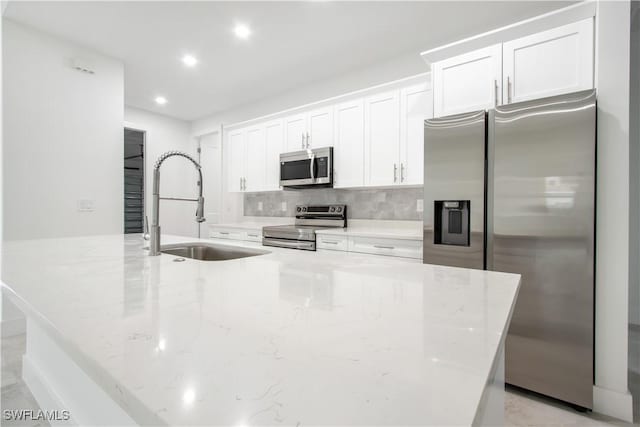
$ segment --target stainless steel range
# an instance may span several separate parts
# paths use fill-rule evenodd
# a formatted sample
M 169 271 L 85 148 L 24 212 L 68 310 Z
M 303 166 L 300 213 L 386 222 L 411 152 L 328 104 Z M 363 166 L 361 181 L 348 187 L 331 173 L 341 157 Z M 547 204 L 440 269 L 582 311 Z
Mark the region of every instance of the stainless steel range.
M 296 207 L 296 217 L 294 225 L 276 226 L 271 226 L 263 227 L 263 237 L 262 241 L 263 245 L 296 249 L 316 251 L 316 231 L 331 228 L 343 228 L 347 226 L 347 209 L 346 205 L 300 205 Z

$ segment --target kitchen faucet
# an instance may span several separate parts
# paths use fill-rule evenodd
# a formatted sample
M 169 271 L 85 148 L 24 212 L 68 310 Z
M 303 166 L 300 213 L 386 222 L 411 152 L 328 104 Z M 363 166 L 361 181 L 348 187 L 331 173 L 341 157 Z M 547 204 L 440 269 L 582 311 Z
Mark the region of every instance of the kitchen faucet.
M 201 223 L 205 221 L 204 214 L 203 182 L 201 168 L 200 164 L 189 155 L 185 153 L 177 151 L 169 151 L 160 156 L 154 165 L 153 189 L 152 220 L 150 238 L 149 256 L 156 256 L 160 255 L 160 237 L 159 214 L 159 200 L 193 201 L 197 202 L 196 218 L 196 222 Z M 199 188 L 198 199 L 160 197 L 160 167 L 165 160 L 173 156 L 179 156 L 187 159 L 193 163 L 197 170 L 199 175 L 199 179 L 197 184 Z

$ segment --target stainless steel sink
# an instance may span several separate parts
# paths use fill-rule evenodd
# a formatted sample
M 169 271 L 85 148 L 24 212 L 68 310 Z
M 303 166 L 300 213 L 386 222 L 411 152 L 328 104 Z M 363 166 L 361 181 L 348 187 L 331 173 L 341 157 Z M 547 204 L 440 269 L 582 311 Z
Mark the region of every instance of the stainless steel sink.
M 238 247 L 223 245 L 200 243 L 187 243 L 185 244 L 178 244 L 166 245 L 161 247 L 161 252 L 179 257 L 188 258 L 204 261 L 221 261 L 263 255 L 271 252 L 257 249 L 242 248 Z

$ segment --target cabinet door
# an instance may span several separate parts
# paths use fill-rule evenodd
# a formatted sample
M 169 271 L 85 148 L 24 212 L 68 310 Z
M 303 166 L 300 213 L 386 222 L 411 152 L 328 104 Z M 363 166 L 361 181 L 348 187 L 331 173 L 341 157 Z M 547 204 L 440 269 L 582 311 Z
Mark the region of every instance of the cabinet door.
M 593 42 L 593 18 L 585 20 L 504 43 L 503 48 L 503 92 L 503 99 L 505 103 L 516 102 L 593 88 L 594 49 Z
M 260 125 L 248 129 L 246 135 L 246 157 L 245 172 L 244 176 L 245 180 L 245 191 L 259 191 L 263 190 L 265 184 L 266 150 L 264 126 Z
M 284 139 L 283 124 L 282 119 L 265 124 L 265 131 L 266 153 L 266 167 L 265 190 L 279 190 L 280 168 L 280 164 L 279 155 L 284 151 Z
M 428 118 L 432 117 L 432 102 L 431 91 L 426 83 L 405 88 L 401 90 L 401 103 L 400 126 L 401 131 L 400 150 L 401 166 L 399 182 L 403 184 L 414 185 L 419 185 L 423 183 L 424 157 L 424 120 Z
M 308 148 L 318 148 L 332 146 L 334 145 L 334 135 L 333 110 L 331 107 L 312 111 L 308 115 L 307 121 L 308 143 Z
M 241 192 L 243 187 L 242 182 L 244 175 L 245 143 L 246 131 L 243 129 L 231 131 L 228 135 L 226 143 L 227 145 L 227 187 L 229 192 Z
M 306 113 L 285 118 L 285 129 L 286 151 L 297 151 L 305 149 L 306 143 L 306 134 L 307 130 L 306 121 Z
M 335 135 L 334 158 L 334 187 L 356 187 L 364 185 L 364 115 L 363 100 L 358 100 L 341 104 L 335 107 Z
M 367 98 L 365 102 L 365 184 L 375 186 L 386 186 L 399 182 L 399 143 L 400 137 L 399 120 L 400 116 L 399 107 L 399 91 L 392 91 Z
M 434 117 L 491 108 L 501 103 L 502 67 L 502 46 L 498 44 L 434 63 L 432 67 L 432 83 L 434 102 Z

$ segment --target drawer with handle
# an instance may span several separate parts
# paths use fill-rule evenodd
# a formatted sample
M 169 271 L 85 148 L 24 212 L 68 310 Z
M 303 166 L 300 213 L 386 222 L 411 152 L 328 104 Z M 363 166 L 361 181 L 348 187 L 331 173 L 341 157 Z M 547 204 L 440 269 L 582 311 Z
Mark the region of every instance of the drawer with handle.
M 344 251 L 348 251 L 348 240 L 346 236 L 342 236 L 328 235 L 316 234 L 316 245 L 317 249 L 324 249 Z
M 209 238 L 216 238 L 236 240 L 245 240 L 245 231 L 230 229 L 213 228 L 210 229 Z
M 262 230 L 260 229 L 261 230 L 255 229 L 257 230 L 247 230 L 245 234 L 245 238 L 244 240 L 257 242 L 261 242 L 262 240 Z
M 422 259 L 422 241 L 418 240 L 410 240 L 364 237 L 356 237 L 352 236 L 349 240 L 349 251 L 355 252 L 382 255 Z

